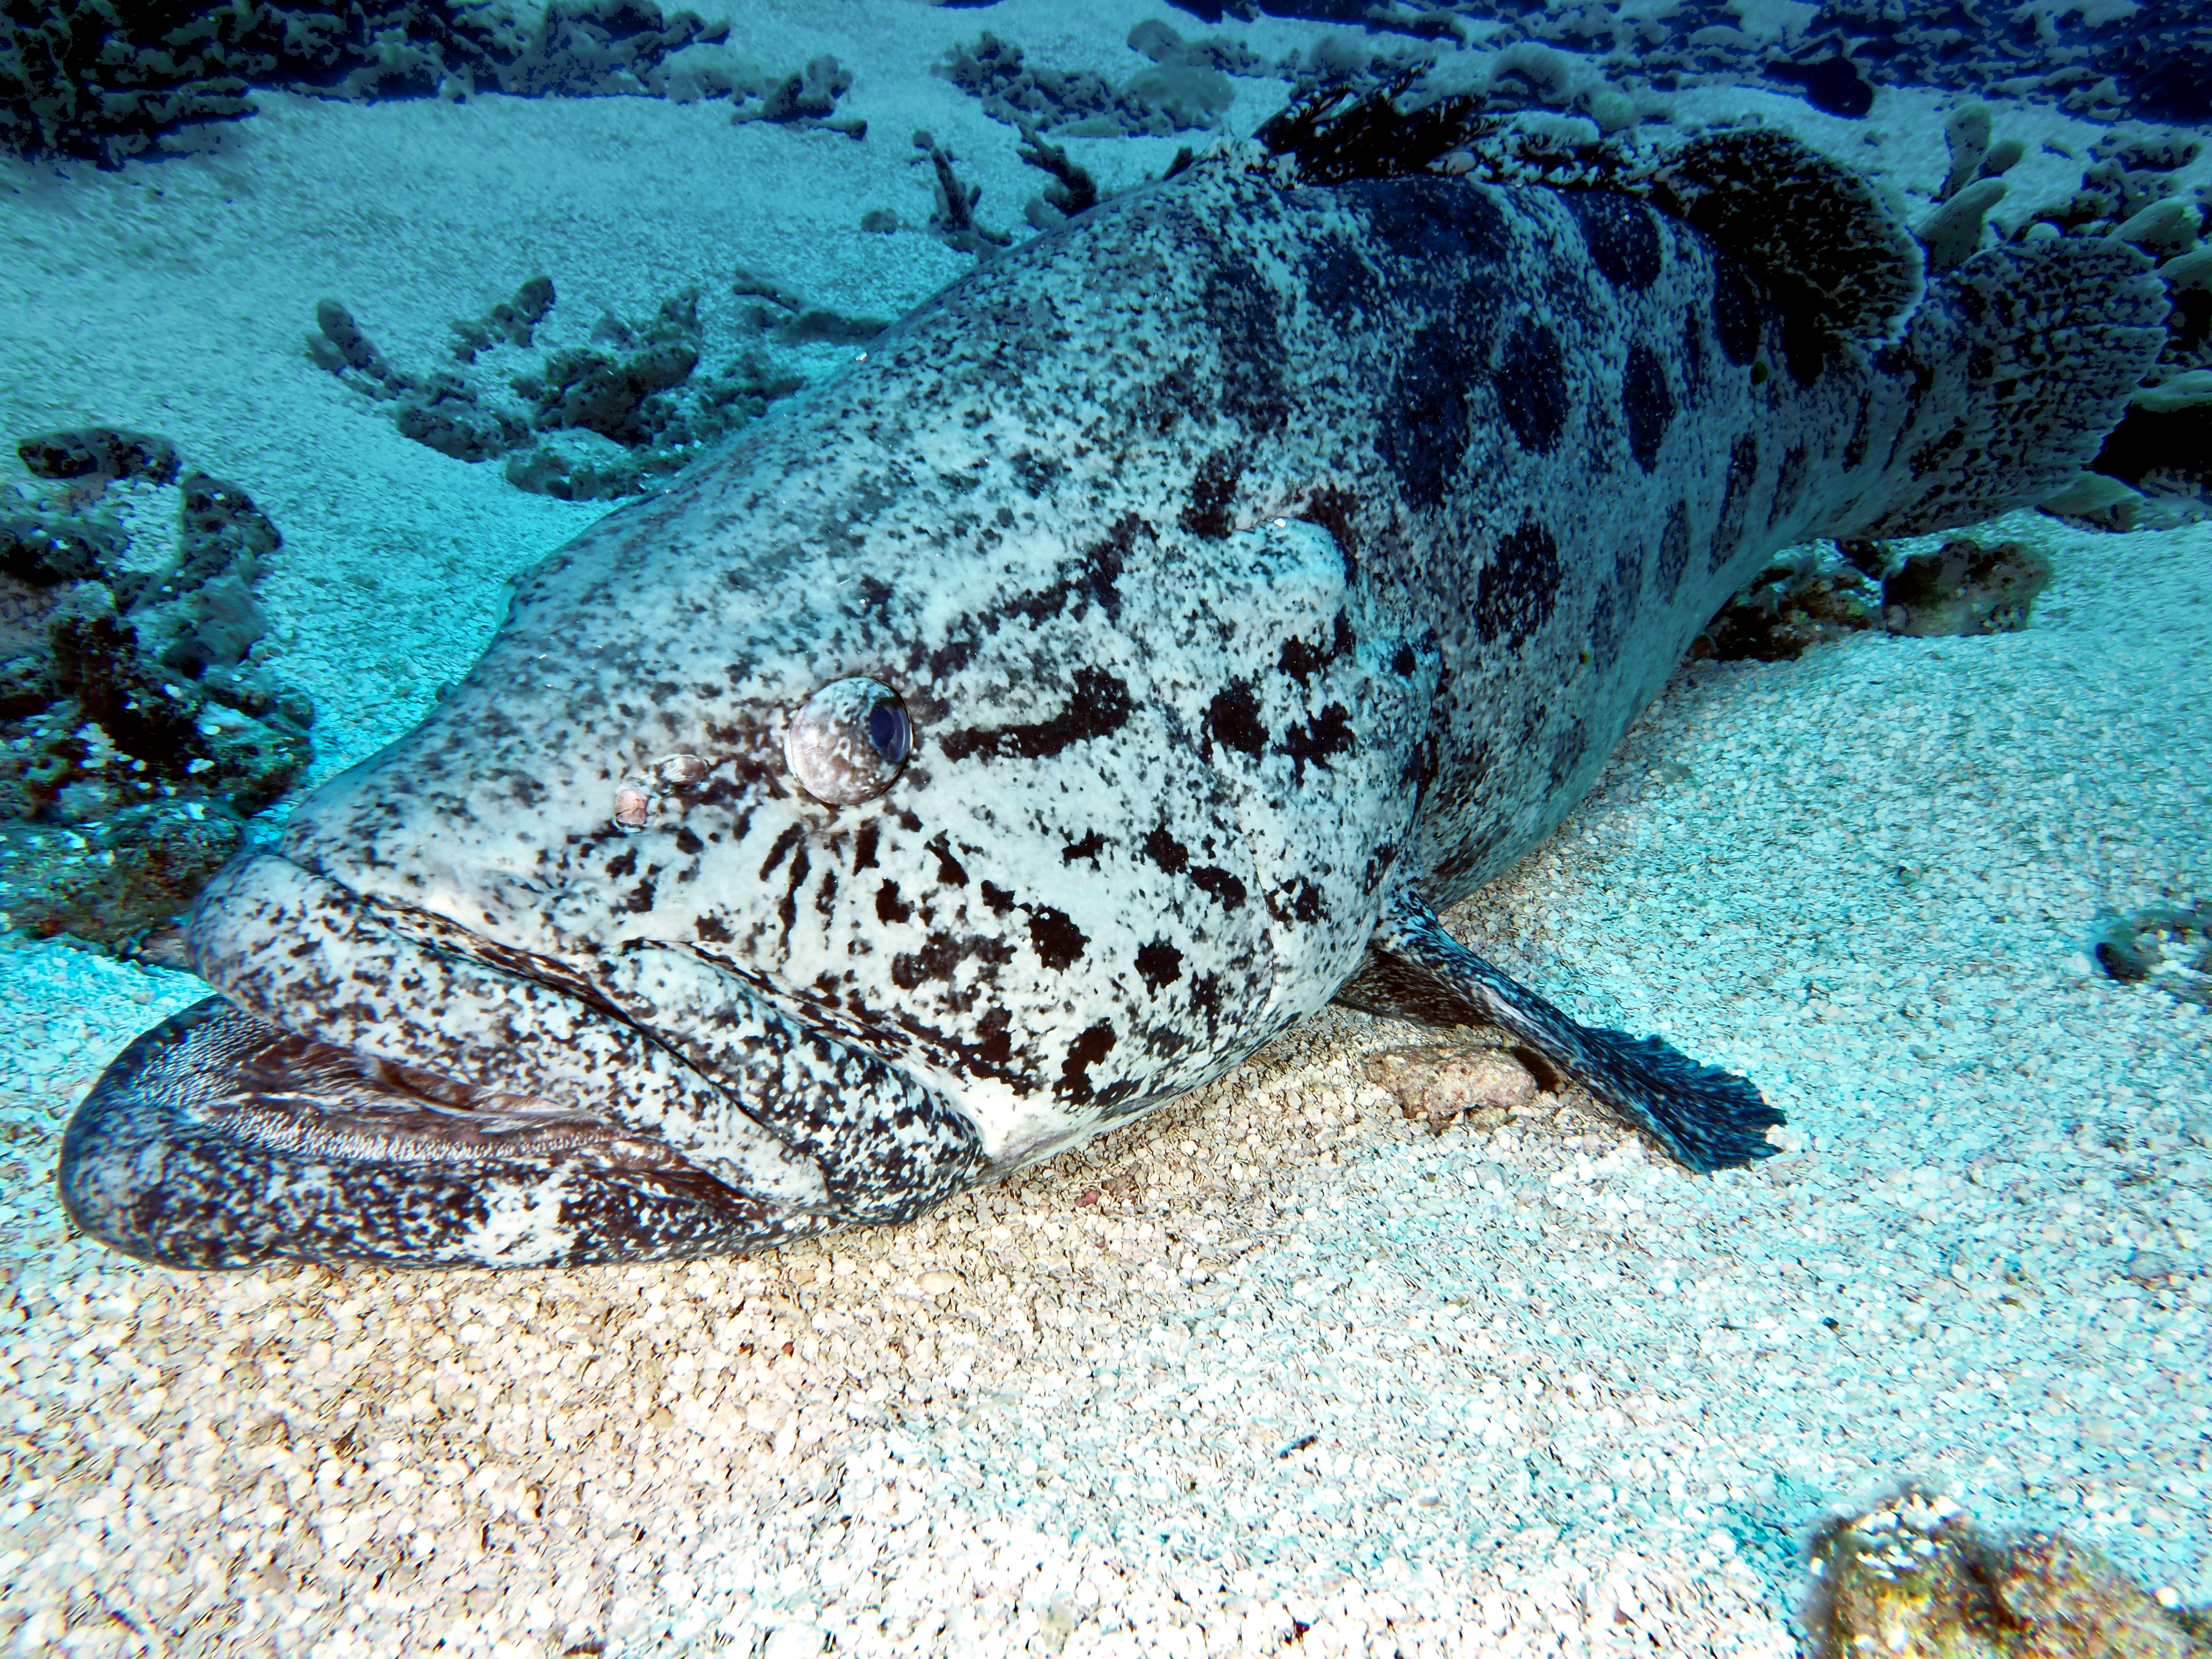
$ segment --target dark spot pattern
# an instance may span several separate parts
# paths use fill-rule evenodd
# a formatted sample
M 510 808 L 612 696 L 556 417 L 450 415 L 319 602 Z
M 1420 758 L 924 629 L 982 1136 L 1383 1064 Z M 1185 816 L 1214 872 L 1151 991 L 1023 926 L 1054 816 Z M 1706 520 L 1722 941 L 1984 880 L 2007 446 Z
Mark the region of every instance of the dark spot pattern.
M 1340 234 L 1320 238 L 1304 264 L 1304 291 L 1308 301 L 1332 317 L 1372 311 L 1379 286 L 1376 276 L 1358 254 L 1353 244 Z
M 1335 617 L 1331 641 L 1327 646 L 1315 647 L 1296 635 L 1285 641 L 1279 652 L 1279 670 L 1304 688 L 1313 675 L 1339 659 L 1350 654 L 1356 646 L 1356 635 L 1348 614 L 1340 610 Z
M 1632 455 L 1643 472 L 1651 472 L 1668 427 L 1676 411 L 1676 404 L 1668 385 L 1664 361 L 1647 344 L 1638 340 L 1630 349 L 1622 388 L 1622 406 Z
M 1032 908 L 1028 923 L 1032 946 L 1043 964 L 1055 971 L 1063 971 L 1080 957 L 1090 941 L 1066 913 L 1047 905 Z
M 1282 378 L 1283 349 L 1276 313 L 1283 300 L 1249 260 L 1217 245 L 1201 293 L 1201 306 L 1213 334 L 1218 364 L 1216 388 L 1220 413 L 1256 435 L 1272 434 L 1285 424 L 1291 407 Z
M 1327 769 L 1329 757 L 1351 752 L 1355 746 L 1349 712 L 1342 704 L 1331 703 L 1310 722 L 1285 729 L 1279 750 L 1293 760 L 1296 775 L 1302 781 L 1309 762 Z
M 1441 288 L 1462 274 L 1454 267 L 1496 264 L 1504 257 L 1511 245 L 1504 216 L 1486 193 L 1473 185 L 1431 178 L 1353 181 L 1340 188 L 1340 198 L 1366 215 L 1371 235 L 1388 254 L 1420 273 L 1436 273 Z M 1413 296 L 1394 296 L 1403 306 Z
M 1246 886 L 1234 873 L 1217 866 L 1197 866 L 1190 870 L 1192 883 L 1228 910 L 1238 908 L 1246 902 L 1249 895 Z
M 1729 256 L 1716 252 L 1714 258 L 1714 290 L 1712 309 L 1715 337 L 1729 363 L 1740 367 L 1750 364 L 1757 354 L 1760 338 L 1760 304 L 1758 292 L 1743 267 Z
M 1734 443 L 1725 477 L 1723 501 L 1709 554 L 1708 569 L 1717 574 L 1730 559 L 1742 542 L 1748 512 L 1750 493 L 1755 483 L 1759 460 L 1756 435 L 1746 432 Z
M 1156 996 L 1164 987 L 1176 981 L 1182 975 L 1182 952 L 1164 939 L 1156 939 L 1138 949 L 1134 957 L 1134 965 L 1146 983 L 1149 993 Z
M 1090 1066 L 1102 1061 L 1115 1045 L 1116 1036 L 1110 1024 L 1102 1021 L 1084 1030 L 1070 1045 L 1063 1064 L 1061 1079 L 1054 1086 L 1054 1094 L 1062 1099 L 1078 1103 L 1090 1101 L 1094 1092 L 1087 1073 Z
M 1325 911 L 1325 896 L 1322 889 L 1309 878 L 1301 877 L 1269 896 L 1268 909 L 1277 921 L 1310 925 L 1321 919 Z
M 1189 866 L 1189 851 L 1187 846 L 1176 839 L 1163 824 L 1148 834 L 1142 848 L 1146 857 L 1169 874 L 1180 874 Z
M 951 851 L 948 835 L 942 833 L 925 846 L 939 860 L 938 879 L 940 884 L 956 887 L 966 887 L 969 878 L 968 873 Z
M 912 915 L 912 907 L 902 900 L 898 885 L 895 881 L 884 880 L 878 888 L 875 902 L 875 912 L 879 920 L 886 923 L 902 924 L 910 921 Z
M 1215 695 L 1209 705 L 1204 721 L 1204 729 L 1209 738 L 1257 759 L 1267 744 L 1267 734 L 1251 686 L 1237 681 Z
M 979 893 L 987 907 L 995 915 L 1005 915 L 1014 907 L 1015 896 L 1012 892 L 985 878 L 978 885 Z
M 1657 278 L 1662 270 L 1662 250 L 1658 230 L 1648 209 L 1633 198 L 1608 191 L 1573 192 L 1566 199 L 1582 229 L 1591 258 L 1605 278 L 1615 287 L 1633 292 L 1649 288 Z
M 1243 468 L 1242 459 L 1232 453 L 1217 452 L 1202 461 L 1188 488 L 1188 503 L 1180 515 L 1180 523 L 1192 533 L 1213 541 L 1225 538 L 1235 527 L 1233 505 Z
M 1680 581 L 1687 565 L 1692 545 L 1692 538 L 1687 505 L 1679 500 L 1670 507 L 1662 535 L 1656 573 L 1659 592 L 1670 601 L 1679 591 Z
M 1522 447 L 1537 455 L 1548 454 L 1557 445 L 1565 430 L 1570 411 L 1565 357 L 1559 342 L 1551 330 L 1530 315 L 1518 319 L 1509 337 L 1492 379 L 1502 410 Z
M 1810 469 L 1810 455 L 1806 445 L 1797 444 L 1786 448 L 1778 465 L 1773 499 L 1769 510 L 1768 520 L 1770 526 L 1777 524 L 1796 509 L 1801 501 Z
M 1408 501 L 1416 507 L 1434 508 L 1445 501 L 1459 474 L 1471 435 L 1470 404 L 1482 365 L 1480 337 L 1470 333 L 1457 319 L 1449 319 L 1417 329 L 1398 366 L 1391 392 L 1382 408 L 1377 444 L 1383 459 L 1399 479 Z
M 1045 721 L 994 728 L 962 728 L 943 733 L 937 740 L 945 755 L 957 762 L 976 757 L 1033 759 L 1049 758 L 1077 743 L 1103 737 L 1126 726 L 1134 708 L 1125 681 L 1087 665 L 1076 669 L 1068 704 L 1061 713 Z
M 1507 649 L 1517 649 L 1551 618 L 1563 576 L 1556 539 L 1547 527 L 1532 516 L 1500 541 L 1478 580 L 1474 616 L 1480 635 L 1486 645 L 1505 641 Z
M 1061 854 L 1064 865 L 1071 865 L 1079 860 L 1088 860 L 1095 872 L 1100 868 L 1099 855 L 1106 845 L 1104 838 L 1096 829 L 1091 829 L 1080 840 L 1064 845 Z

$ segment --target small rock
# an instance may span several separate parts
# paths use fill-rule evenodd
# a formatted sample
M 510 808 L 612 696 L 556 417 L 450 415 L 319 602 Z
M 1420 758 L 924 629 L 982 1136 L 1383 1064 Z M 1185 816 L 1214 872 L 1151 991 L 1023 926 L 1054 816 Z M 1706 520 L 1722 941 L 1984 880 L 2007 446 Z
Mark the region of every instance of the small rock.
M 1440 1132 L 1462 1115 L 1486 1127 L 1503 1121 L 1509 1110 L 1530 1104 L 1540 1090 L 1534 1076 L 1512 1055 L 1502 1051 L 1448 1044 L 1382 1050 L 1367 1057 L 1362 1067 L 1366 1077 L 1392 1093 L 1402 1115 Z

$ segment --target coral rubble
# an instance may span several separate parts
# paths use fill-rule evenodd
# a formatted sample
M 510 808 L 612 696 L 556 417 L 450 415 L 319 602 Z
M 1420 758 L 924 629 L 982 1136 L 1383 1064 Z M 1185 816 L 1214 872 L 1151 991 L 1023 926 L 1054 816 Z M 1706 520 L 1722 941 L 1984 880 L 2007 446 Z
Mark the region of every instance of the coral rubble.
M 24 501 L 0 514 L 0 908 L 12 927 L 110 944 L 175 915 L 243 841 L 246 817 L 271 804 L 300 777 L 312 757 L 310 702 L 272 677 L 262 643 L 267 623 L 253 590 L 281 535 L 242 489 L 194 471 L 182 471 L 167 441 L 104 427 L 27 437 L 17 451 L 33 476 L 62 484 L 58 501 Z M 159 568 L 133 568 L 130 538 L 117 519 L 96 509 L 108 483 L 179 486 L 179 529 L 174 554 Z

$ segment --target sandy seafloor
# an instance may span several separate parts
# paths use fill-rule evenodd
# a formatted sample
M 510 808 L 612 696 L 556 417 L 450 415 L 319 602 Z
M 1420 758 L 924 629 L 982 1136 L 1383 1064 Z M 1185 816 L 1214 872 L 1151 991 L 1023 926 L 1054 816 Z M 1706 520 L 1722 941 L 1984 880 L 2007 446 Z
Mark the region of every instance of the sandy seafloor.
M 2057 1525 L 2188 1602 L 2212 1600 L 2212 1066 L 2203 1012 L 2095 973 L 2084 951 L 2097 911 L 2212 894 L 2212 527 L 2102 535 L 2026 514 L 1995 527 L 2046 549 L 2058 574 L 2026 633 L 1939 641 L 1863 636 L 1785 663 L 1686 667 L 1558 838 L 1454 919 L 1463 935 L 1585 1018 L 1647 1030 L 1757 1079 L 1790 1117 L 1785 1152 L 1752 1171 L 1694 1179 L 1571 1098 L 1546 1097 L 1500 1127 L 1414 1127 L 1373 1079 L 1373 1051 L 1407 1048 L 1445 1085 L 1464 1059 L 1410 1029 L 1332 1013 L 1196 1097 L 917 1224 L 736 1261 L 559 1273 L 264 1272 L 192 1278 L 139 1267 L 70 1234 L 50 1186 L 59 1127 L 92 1078 L 138 1030 L 204 994 L 195 980 L 18 936 L 0 951 L 0 1643 L 21 1654 L 854 1652 L 1790 1654 L 1806 1540 L 1825 1517 L 1915 1481 L 1953 1494 L 1991 1525 Z M 634 100 L 343 106 L 273 96 L 213 153 L 105 174 L 0 173 L 0 437 L 90 420 L 155 429 L 257 497 L 286 535 L 264 587 L 285 675 L 316 695 L 323 776 L 410 726 L 496 625 L 506 579 L 596 517 L 410 443 L 302 354 L 317 298 L 337 295 L 403 365 L 428 366 L 446 331 L 543 269 L 562 289 L 554 343 L 696 280 L 717 305 L 740 262 L 852 313 L 902 309 L 969 263 L 922 234 L 860 234 L 867 208 L 927 213 L 907 134 L 929 125 L 985 185 L 984 219 L 1008 228 L 1041 182 L 975 104 L 925 72 L 944 46 L 993 27 L 1048 64 L 1132 73 L 1121 39 L 1148 7 L 1012 3 L 983 14 L 874 3 L 748 8 L 732 44 L 777 68 L 830 49 L 854 70 L 869 141 L 726 124 L 724 108 Z M 1940 98 L 1890 92 L 1863 125 L 1757 93 L 1680 99 L 1684 112 L 1760 108 L 1922 195 L 1942 169 Z M 1109 186 L 1164 166 L 1173 140 L 1076 142 Z M 2001 105 L 1996 127 L 2084 148 L 2095 130 Z M 2015 191 L 2071 189 L 2066 159 L 2038 150 Z M 1322 30 L 1269 23 L 1242 31 L 1270 57 Z M 1231 124 L 1249 131 L 1273 82 L 1242 82 Z

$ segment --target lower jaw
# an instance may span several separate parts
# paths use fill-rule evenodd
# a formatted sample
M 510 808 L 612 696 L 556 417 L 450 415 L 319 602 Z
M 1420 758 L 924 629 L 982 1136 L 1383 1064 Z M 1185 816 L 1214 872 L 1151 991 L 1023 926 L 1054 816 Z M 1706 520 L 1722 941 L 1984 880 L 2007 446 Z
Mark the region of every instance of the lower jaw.
M 135 1258 L 179 1268 L 243 1267 L 277 1261 L 434 1267 L 548 1267 L 729 1254 L 770 1246 L 823 1230 L 829 1218 L 738 1190 L 663 1147 L 599 1120 L 498 1097 L 480 1097 L 474 1114 L 425 1097 L 347 1052 L 292 1036 L 212 997 L 141 1036 L 109 1068 L 76 1111 L 65 1134 L 58 1179 L 68 1212 L 85 1232 Z

